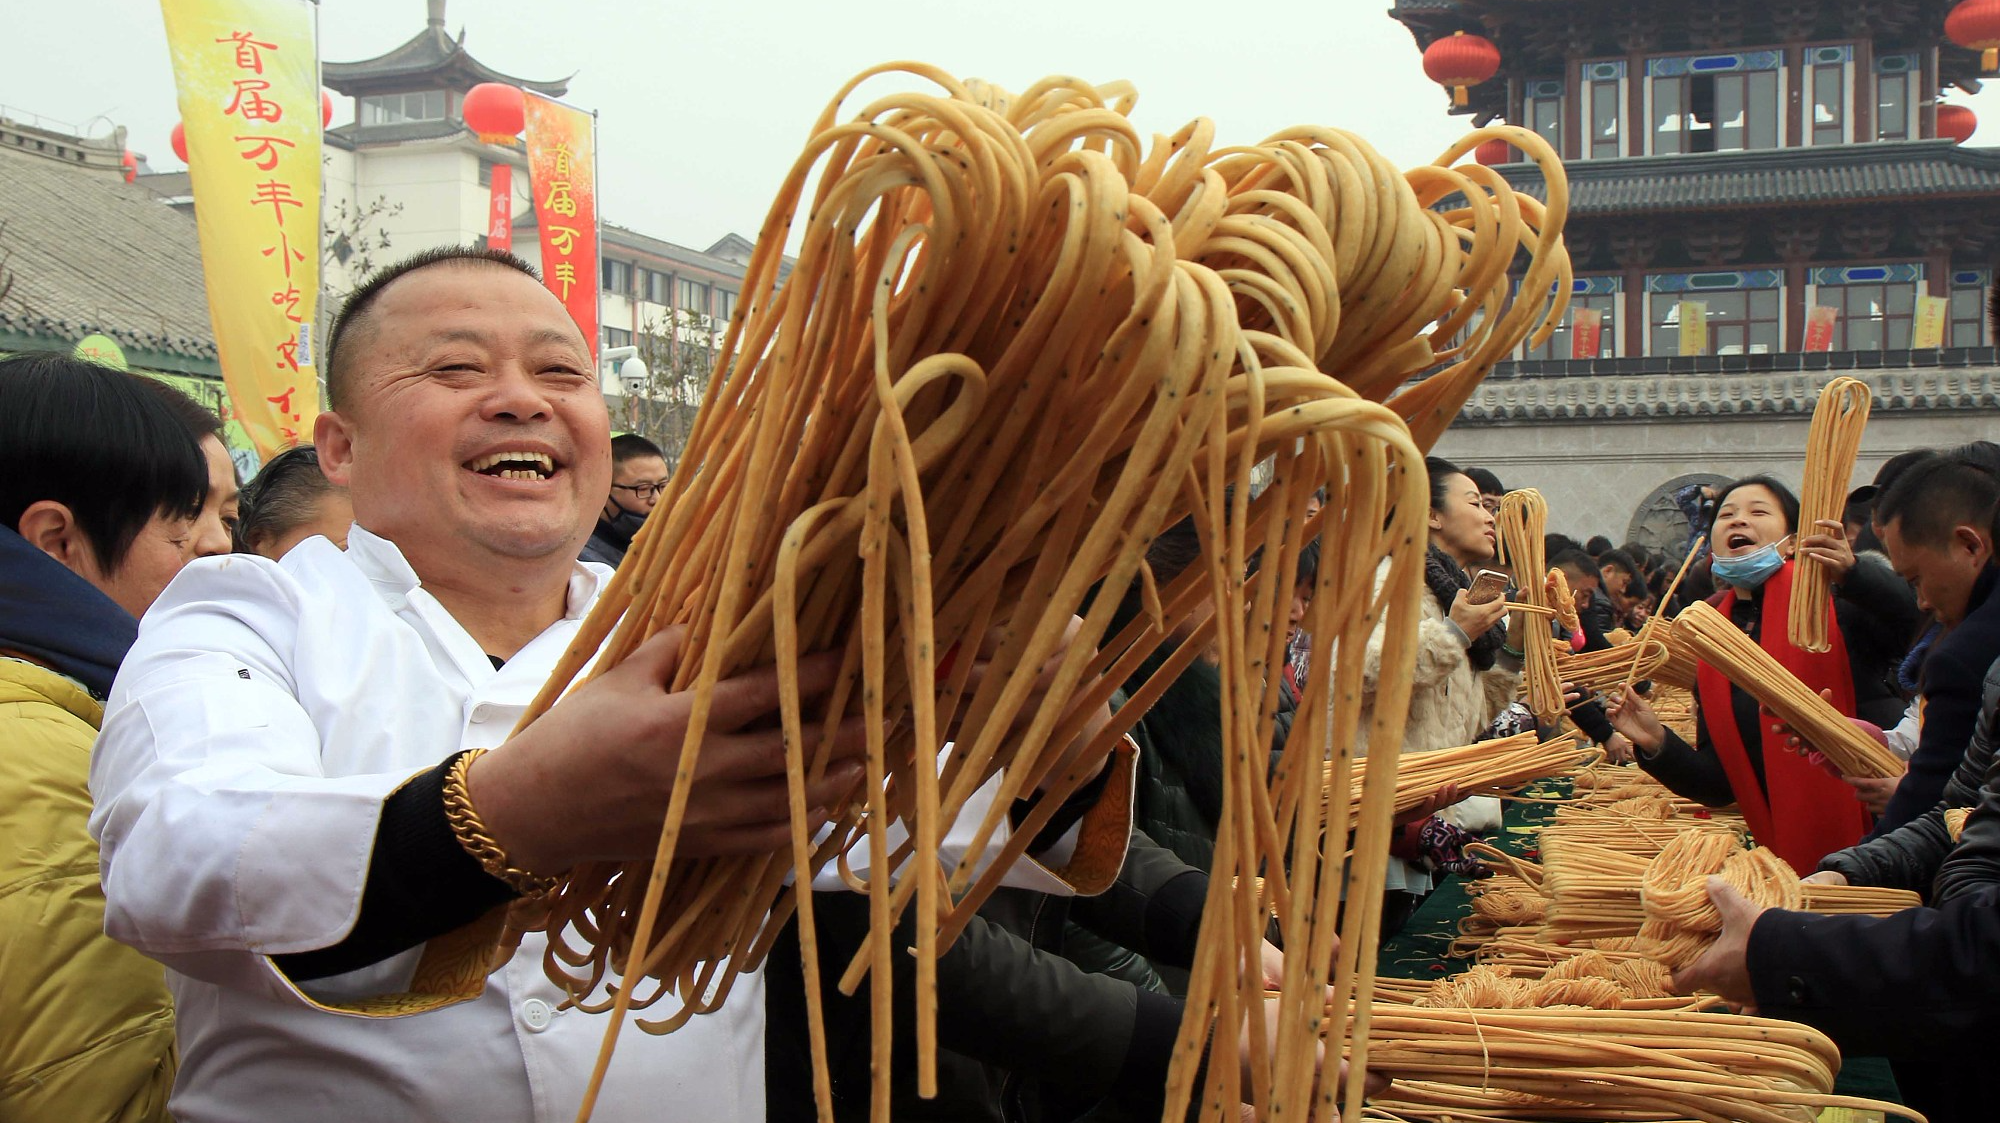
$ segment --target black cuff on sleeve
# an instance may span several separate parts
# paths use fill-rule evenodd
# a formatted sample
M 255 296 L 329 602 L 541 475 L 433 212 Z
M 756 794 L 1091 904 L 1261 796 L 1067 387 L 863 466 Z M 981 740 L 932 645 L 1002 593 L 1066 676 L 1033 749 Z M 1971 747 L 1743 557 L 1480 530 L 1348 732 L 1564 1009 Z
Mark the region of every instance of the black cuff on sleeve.
M 1134 1023 L 1124 1061 L 1107 1095 L 1119 1103 L 1128 1106 L 1142 1117 L 1158 1117 L 1164 1104 L 1169 1069 L 1184 1010 L 1183 1000 L 1149 990 L 1137 989 Z
M 1030 844 L 1029 853 L 1041 852 L 1054 845 L 1093 808 L 1109 784 L 1114 768 L 1108 760 L 1096 777 L 1084 784 L 1068 797 Z M 1041 797 L 1037 793 L 1016 800 L 1010 810 L 1010 822 L 1017 829 L 1033 811 Z
M 1593 742 L 1602 745 L 1615 734 L 1616 730 L 1610 721 L 1602 704 L 1596 701 L 1587 701 L 1578 705 L 1571 713 L 1572 720 Z
M 1171 967 L 1192 969 L 1208 887 L 1208 875 L 1197 869 L 1191 869 L 1174 877 L 1155 891 L 1148 902 L 1144 920 L 1144 933 L 1147 958 Z
M 517 895 L 508 885 L 489 875 L 458 841 L 444 812 L 443 789 L 448 773 L 461 754 L 454 754 L 438 766 L 407 781 L 384 801 L 356 924 L 341 942 L 323 949 L 274 957 L 275 964 L 295 982 L 350 972 L 381 961 L 469 923 Z

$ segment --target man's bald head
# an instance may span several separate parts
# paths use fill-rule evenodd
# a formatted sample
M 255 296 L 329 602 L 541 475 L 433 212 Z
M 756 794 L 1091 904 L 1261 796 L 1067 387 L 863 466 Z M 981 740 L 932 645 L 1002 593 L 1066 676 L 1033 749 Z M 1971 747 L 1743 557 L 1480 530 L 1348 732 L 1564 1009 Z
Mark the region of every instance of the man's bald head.
M 424 250 L 374 273 L 348 297 L 330 328 L 326 349 L 326 386 L 328 407 L 338 412 L 350 404 L 352 375 L 358 355 L 372 335 L 371 310 L 383 291 L 400 278 L 423 269 L 497 267 L 514 270 L 540 283 L 540 277 L 535 268 L 509 251 L 465 246 L 445 246 Z

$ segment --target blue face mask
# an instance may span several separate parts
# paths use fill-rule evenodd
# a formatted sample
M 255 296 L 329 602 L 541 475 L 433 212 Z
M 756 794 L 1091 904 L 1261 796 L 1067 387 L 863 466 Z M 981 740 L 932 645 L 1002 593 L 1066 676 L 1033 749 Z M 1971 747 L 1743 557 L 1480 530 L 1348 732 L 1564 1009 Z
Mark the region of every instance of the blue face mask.
M 1757 589 L 1780 570 L 1787 560 L 1781 550 L 1783 541 L 1768 544 L 1746 554 L 1730 558 L 1713 557 L 1711 570 L 1714 577 L 1740 590 L 1748 591 Z

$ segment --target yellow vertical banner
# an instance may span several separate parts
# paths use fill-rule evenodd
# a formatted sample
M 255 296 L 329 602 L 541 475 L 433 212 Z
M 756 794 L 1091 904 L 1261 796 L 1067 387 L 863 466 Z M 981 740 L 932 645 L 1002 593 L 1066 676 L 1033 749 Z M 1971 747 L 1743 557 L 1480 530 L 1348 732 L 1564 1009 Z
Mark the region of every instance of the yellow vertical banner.
M 319 291 L 322 122 L 313 6 L 306 0 L 161 0 L 185 137 L 211 322 L 221 366 L 235 413 L 261 458 L 310 438 L 319 403 L 313 328 Z
M 1912 349 L 1936 349 L 1944 346 L 1949 302 L 1946 297 L 1925 295 L 1916 297 Z
M 1706 355 L 1708 348 L 1707 306 L 1705 302 L 1682 300 L 1677 305 L 1679 326 L 1678 353 L 1682 356 Z

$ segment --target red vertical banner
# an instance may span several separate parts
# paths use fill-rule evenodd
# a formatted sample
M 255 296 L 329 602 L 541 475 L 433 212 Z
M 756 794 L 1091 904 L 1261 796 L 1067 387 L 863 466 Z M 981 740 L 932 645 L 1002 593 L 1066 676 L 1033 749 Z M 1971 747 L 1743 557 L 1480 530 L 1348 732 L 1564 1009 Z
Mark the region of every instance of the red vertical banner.
M 1592 359 L 1599 356 L 1603 324 L 1603 315 L 1600 309 L 1579 306 L 1572 309 L 1572 359 Z
M 595 191 L 594 120 L 592 115 L 530 93 L 526 99 L 526 140 L 531 192 L 539 231 L 544 284 L 562 300 L 588 342 L 594 357 L 598 349 L 599 264 Z
M 1807 352 L 1827 352 L 1831 350 L 1833 335 L 1838 316 L 1838 310 L 1830 306 L 1816 306 L 1809 313 L 1805 330 L 1803 350 Z
M 512 201 L 511 164 L 497 163 L 491 169 L 489 211 L 487 241 L 490 248 L 504 250 L 512 250 Z

